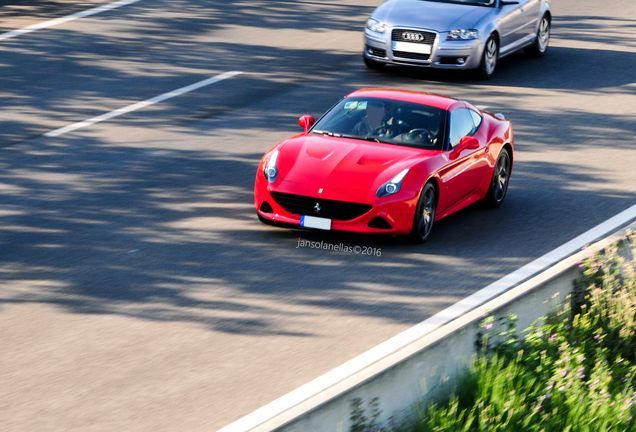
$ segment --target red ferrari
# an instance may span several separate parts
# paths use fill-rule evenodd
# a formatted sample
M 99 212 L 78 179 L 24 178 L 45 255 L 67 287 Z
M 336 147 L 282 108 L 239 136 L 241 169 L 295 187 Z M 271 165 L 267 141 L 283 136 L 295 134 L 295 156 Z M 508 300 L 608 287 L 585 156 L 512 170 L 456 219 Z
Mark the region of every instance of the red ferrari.
M 432 94 L 380 89 L 354 91 L 341 100 L 316 122 L 310 115 L 298 119 L 305 132 L 280 143 L 265 154 L 258 168 L 255 185 L 255 205 L 260 220 L 266 223 L 289 224 L 307 228 L 393 235 L 408 235 L 417 242 L 427 241 L 435 222 L 479 200 L 485 200 L 491 207 L 499 207 L 506 197 L 513 161 L 513 134 L 510 122 L 501 115 L 481 111 L 467 102 Z

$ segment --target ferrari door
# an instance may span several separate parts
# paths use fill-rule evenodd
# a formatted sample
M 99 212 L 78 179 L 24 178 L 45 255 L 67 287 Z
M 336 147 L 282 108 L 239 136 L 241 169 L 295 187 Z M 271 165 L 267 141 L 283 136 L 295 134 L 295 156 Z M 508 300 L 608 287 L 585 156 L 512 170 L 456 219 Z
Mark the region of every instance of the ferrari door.
M 478 199 L 471 199 L 478 188 L 483 182 L 484 176 L 488 176 L 488 165 L 485 151 L 487 144 L 486 140 L 479 132 L 482 117 L 468 108 L 458 108 L 451 112 L 450 119 L 447 156 L 448 164 L 438 173 L 442 182 L 439 200 L 438 213 L 442 213 L 448 210 L 453 211 L 470 204 Z M 479 142 L 479 148 L 460 148 L 460 143 L 465 136 L 474 136 Z M 478 124 L 474 121 L 479 118 Z

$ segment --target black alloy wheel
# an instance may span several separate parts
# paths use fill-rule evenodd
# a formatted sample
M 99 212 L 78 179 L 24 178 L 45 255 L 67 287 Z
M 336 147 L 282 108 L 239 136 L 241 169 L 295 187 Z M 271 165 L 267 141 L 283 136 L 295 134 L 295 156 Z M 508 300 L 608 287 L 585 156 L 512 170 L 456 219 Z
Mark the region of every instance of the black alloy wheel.
M 511 161 L 509 153 L 507 149 L 503 149 L 498 158 L 494 170 L 490 186 L 486 198 L 486 202 L 493 208 L 497 208 L 501 206 L 507 193 L 509 183 L 511 168 Z
M 416 243 L 423 243 L 429 239 L 435 219 L 437 200 L 437 193 L 433 183 L 427 183 L 421 193 L 415 215 L 413 224 L 413 228 L 410 234 L 411 239 Z

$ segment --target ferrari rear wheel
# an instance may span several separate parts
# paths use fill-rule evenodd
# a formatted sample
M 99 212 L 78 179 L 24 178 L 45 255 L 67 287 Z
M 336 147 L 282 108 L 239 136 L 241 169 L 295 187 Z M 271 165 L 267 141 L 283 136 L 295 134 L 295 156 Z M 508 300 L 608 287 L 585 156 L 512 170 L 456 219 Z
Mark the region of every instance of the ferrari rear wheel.
M 424 188 L 420 196 L 414 219 L 413 226 L 410 236 L 413 241 L 417 243 L 422 243 L 428 240 L 432 230 L 435 218 L 437 199 L 435 187 L 431 183 L 427 183 Z
M 511 168 L 511 161 L 509 153 L 507 149 L 503 149 L 498 157 L 489 189 L 486 197 L 486 201 L 491 207 L 496 208 L 500 207 L 502 204 L 506 195 L 509 183 Z

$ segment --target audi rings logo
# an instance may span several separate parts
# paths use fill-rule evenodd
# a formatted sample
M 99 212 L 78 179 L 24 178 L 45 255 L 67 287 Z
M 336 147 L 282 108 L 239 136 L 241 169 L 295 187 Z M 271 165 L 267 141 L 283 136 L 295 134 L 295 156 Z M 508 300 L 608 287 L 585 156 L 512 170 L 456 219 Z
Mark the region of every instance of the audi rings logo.
M 422 34 L 414 32 L 403 32 L 402 35 L 403 40 L 415 42 L 420 42 L 424 40 L 424 36 Z

